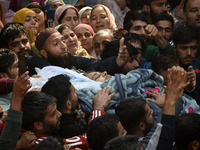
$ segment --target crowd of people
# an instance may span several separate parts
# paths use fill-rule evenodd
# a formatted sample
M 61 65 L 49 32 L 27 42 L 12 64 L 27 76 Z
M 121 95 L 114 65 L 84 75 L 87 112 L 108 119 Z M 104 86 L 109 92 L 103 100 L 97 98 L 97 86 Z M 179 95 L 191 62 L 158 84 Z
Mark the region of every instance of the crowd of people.
M 196 150 L 200 149 L 200 50 L 199 46 L 200 32 L 200 0 L 87 0 L 4 0 L 9 4 L 9 8 L 5 7 L 5 3 L 0 1 L 0 150 L 90 150 Z M 14 12 L 11 20 L 6 16 L 7 12 Z

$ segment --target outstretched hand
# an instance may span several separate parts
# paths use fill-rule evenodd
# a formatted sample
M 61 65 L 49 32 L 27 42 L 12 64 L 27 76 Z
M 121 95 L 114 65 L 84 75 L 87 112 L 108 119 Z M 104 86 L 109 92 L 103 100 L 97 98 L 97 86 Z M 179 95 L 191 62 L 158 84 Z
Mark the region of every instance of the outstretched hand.
M 110 93 L 112 87 L 104 87 L 103 89 L 98 91 L 96 95 L 95 95 L 93 99 L 93 103 L 94 109 L 98 109 L 105 110 L 105 109 L 108 105 L 110 102 L 110 101 L 115 94 L 115 92 L 111 94 Z
M 26 71 L 25 73 L 20 76 L 20 77 L 15 80 L 13 87 L 13 91 L 11 105 L 11 109 L 13 109 L 20 110 L 21 108 L 21 103 L 22 99 L 28 90 L 32 86 L 29 80 L 28 79 L 30 78 L 28 74 L 30 72 Z
M 120 44 L 118 56 L 116 60 L 118 66 L 121 67 L 126 64 L 126 61 L 127 63 L 130 57 L 129 54 L 127 50 L 127 48 L 124 44 L 124 42 L 125 38 L 123 36 L 120 40 Z
M 164 102 L 165 98 L 165 94 L 164 93 L 160 93 L 156 91 L 151 91 L 150 94 L 156 99 L 154 100 L 150 98 L 147 98 L 145 99 L 153 103 L 161 108 L 163 107 Z

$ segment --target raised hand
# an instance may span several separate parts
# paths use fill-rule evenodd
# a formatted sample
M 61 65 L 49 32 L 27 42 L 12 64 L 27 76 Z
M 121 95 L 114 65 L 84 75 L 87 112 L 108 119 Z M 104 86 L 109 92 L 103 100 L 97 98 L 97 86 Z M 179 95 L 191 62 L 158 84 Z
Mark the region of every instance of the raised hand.
M 118 56 L 116 60 L 118 66 L 121 67 L 126 64 L 126 61 L 127 63 L 130 57 L 129 54 L 127 50 L 127 48 L 124 44 L 124 40 L 125 40 L 123 36 L 120 40 L 120 44 Z
M 164 93 L 160 93 L 156 91 L 151 91 L 150 94 L 156 99 L 154 100 L 150 99 L 152 98 L 147 98 L 145 99 L 153 103 L 161 108 L 163 107 L 165 98 L 165 94 Z
M 103 110 L 107 107 L 110 102 L 110 101 L 115 94 L 115 93 L 110 94 L 110 92 L 112 87 L 104 87 L 103 89 L 98 91 L 96 95 L 94 96 L 93 101 L 93 105 L 94 109 L 99 109 Z
M 195 88 L 196 84 L 196 76 L 195 71 L 194 71 L 192 66 L 189 66 L 188 69 L 188 73 L 187 71 L 188 77 L 188 82 L 190 83 L 186 88 L 186 90 L 190 92 L 191 91 Z

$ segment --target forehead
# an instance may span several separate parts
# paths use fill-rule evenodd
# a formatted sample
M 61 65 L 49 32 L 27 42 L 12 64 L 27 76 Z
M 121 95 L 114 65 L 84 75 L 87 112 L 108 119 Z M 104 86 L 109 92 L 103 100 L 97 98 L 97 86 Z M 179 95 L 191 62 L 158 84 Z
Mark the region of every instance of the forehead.
M 91 13 L 93 15 L 100 14 L 101 13 L 105 13 L 106 15 L 106 13 L 105 9 L 101 6 L 96 6 L 98 7 L 95 7 Z
M 105 32 L 100 34 L 96 36 L 95 35 L 94 41 L 99 42 L 103 42 L 101 41 L 107 40 L 111 41 L 112 39 L 110 35 L 108 34 L 110 33 Z
M 188 43 L 184 44 L 177 43 L 177 47 L 184 46 L 188 46 L 186 47 L 191 46 L 197 46 L 198 42 L 197 44 L 197 40 L 194 40 Z
M 56 33 L 51 34 L 46 41 L 46 43 L 52 42 L 53 41 L 57 39 L 61 39 L 63 36 L 58 32 L 54 32 Z
M 74 11 L 76 10 L 72 8 L 68 8 L 65 15 L 70 15 L 74 14 L 77 15 L 76 11 Z
M 91 32 L 87 29 L 85 28 L 81 28 L 77 31 L 77 35 L 79 33 Z
M 64 35 L 71 33 L 75 33 L 69 28 L 67 28 L 63 30 L 62 33 Z
M 82 15 L 82 16 L 85 15 L 90 14 L 91 10 L 89 9 L 88 9 L 84 11 Z
M 29 13 L 26 17 L 35 17 L 37 16 L 33 13 Z
M 152 0 L 151 5 L 153 4 L 162 3 L 167 3 L 167 0 Z
M 172 23 L 168 20 L 162 20 L 158 21 L 155 25 L 157 26 L 164 27 L 168 27 L 172 28 Z
M 189 9 L 193 7 L 200 7 L 200 0 L 188 0 L 187 4 L 186 5 L 186 9 Z
M 148 24 L 146 22 L 139 20 L 132 20 L 131 23 L 132 21 L 132 26 L 146 26 Z
M 19 41 L 23 39 L 28 39 L 28 37 L 24 34 L 20 34 L 19 36 L 15 37 L 15 39 L 13 41 L 11 38 L 9 42 L 15 42 Z

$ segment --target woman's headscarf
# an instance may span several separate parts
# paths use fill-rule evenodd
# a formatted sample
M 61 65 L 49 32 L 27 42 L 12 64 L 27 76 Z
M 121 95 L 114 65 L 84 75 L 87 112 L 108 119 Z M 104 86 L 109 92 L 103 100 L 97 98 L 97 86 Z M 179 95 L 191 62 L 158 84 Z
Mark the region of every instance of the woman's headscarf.
M 116 25 L 114 16 L 109 9 L 109 8 L 104 5 L 98 4 L 94 6 L 93 6 L 90 16 L 92 13 L 92 12 L 95 8 L 101 6 L 99 7 L 103 7 L 109 19 L 110 23 L 110 28 L 111 30 L 115 30 L 117 27 L 117 25 Z
M 45 3 L 45 8 L 47 9 L 48 17 L 50 17 L 53 21 L 54 19 L 55 12 L 56 10 L 49 9 L 51 8 L 49 7 L 52 3 L 56 2 L 60 2 L 64 4 L 62 5 L 66 4 L 62 1 L 64 0 L 46 0 Z
M 75 5 L 78 1 L 79 0 L 63 0 L 65 4 Z
M 30 12 L 31 13 L 35 14 L 36 18 L 37 16 L 33 10 L 26 8 L 22 8 L 24 9 L 21 9 L 15 13 L 13 17 L 12 22 L 15 22 L 24 24 L 27 16 Z M 35 41 L 35 37 L 36 38 L 34 33 L 32 29 L 27 29 L 28 34 L 30 38 L 31 43 Z
M 36 15 L 37 16 L 33 10 L 27 8 L 23 8 L 19 10 L 14 14 L 12 21 L 13 22 L 21 23 L 24 24 L 27 16 L 29 13 L 32 13 Z
M 86 24 L 81 24 L 77 25 L 74 29 L 74 32 L 77 33 L 79 29 L 84 28 L 85 28 L 90 31 L 93 36 L 94 36 L 95 33 L 94 32 L 91 26 Z
M 56 10 L 54 20 L 53 26 L 55 27 L 55 26 L 59 25 L 59 22 L 58 21 L 60 17 L 63 13 L 64 11 L 70 8 L 74 9 L 77 13 L 78 15 L 78 11 L 74 6 L 70 5 L 64 5 L 60 7 Z
M 86 6 L 87 7 L 83 7 L 83 8 L 79 10 L 79 19 L 80 19 L 84 11 L 85 12 L 87 10 L 92 10 L 92 7 Z

